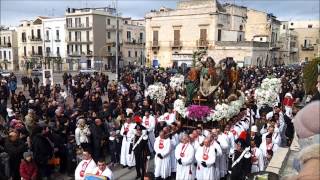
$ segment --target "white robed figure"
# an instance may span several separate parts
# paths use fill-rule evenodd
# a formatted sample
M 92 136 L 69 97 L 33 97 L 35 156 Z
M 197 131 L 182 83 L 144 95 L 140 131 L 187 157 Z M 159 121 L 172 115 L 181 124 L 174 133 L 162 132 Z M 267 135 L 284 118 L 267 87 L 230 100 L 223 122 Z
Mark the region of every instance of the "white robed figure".
M 89 152 L 85 150 L 83 153 L 83 159 L 77 166 L 75 172 L 75 180 L 83 180 L 85 179 L 85 175 L 88 174 L 93 173 L 94 169 L 97 167 L 96 164 L 92 158 L 90 153 Z
M 171 140 L 171 149 L 170 156 L 171 168 L 171 172 L 173 173 L 177 171 L 176 169 L 177 165 L 177 162 L 175 156 L 175 149 L 176 147 L 179 143 L 179 139 L 177 134 L 175 134 L 171 137 L 170 142 Z
M 196 177 L 197 179 L 202 180 L 213 180 L 217 179 L 215 177 L 214 166 L 213 168 L 216 158 L 216 154 L 213 145 L 211 145 L 209 137 L 204 140 L 204 145 L 199 147 L 196 151 L 195 158 L 197 162 Z
M 255 148 L 255 143 L 253 147 L 254 140 L 253 142 L 252 142 L 251 143 L 251 160 L 252 164 L 251 169 L 251 173 L 259 172 L 264 170 L 264 160 L 262 150 L 256 147 Z
M 155 157 L 154 161 L 155 163 L 155 172 L 154 174 L 156 178 L 162 177 L 161 178 L 165 179 L 171 175 L 171 164 L 170 160 L 171 142 L 169 138 L 166 138 L 165 140 L 165 135 L 163 131 L 161 131 L 159 135 L 160 136 L 156 138 L 154 145 L 154 149 L 156 154 Z
M 93 170 L 92 174 L 99 176 L 108 178 L 108 180 L 113 180 L 113 174 L 112 172 L 106 164 L 107 163 L 103 160 L 99 160 L 98 163 L 98 167 L 97 167 Z
M 150 152 L 153 152 L 154 151 L 153 148 L 155 140 L 155 136 L 154 131 L 156 125 L 156 121 L 154 117 L 151 115 L 150 114 L 148 110 L 147 112 L 146 110 L 145 115 L 142 120 L 142 125 L 147 129 L 148 135 L 148 140 L 149 138 L 148 144 Z
M 222 156 L 221 156 L 219 165 L 220 171 L 220 175 L 221 177 L 225 177 L 227 175 L 228 169 L 228 158 L 230 150 L 229 141 L 229 139 L 227 135 L 218 131 L 219 133 L 217 141 L 220 146 L 222 150 Z
M 260 146 L 261 147 L 259 147 L 262 152 L 264 159 L 264 167 L 268 167 L 267 166 L 269 163 L 273 155 L 277 150 L 278 149 L 278 145 L 272 142 L 272 135 L 270 134 L 269 133 L 266 137 L 265 141 L 262 142 Z
M 175 152 L 175 159 L 178 161 L 177 166 L 176 171 L 177 169 L 176 178 L 176 179 L 183 180 L 192 180 L 195 178 L 195 174 L 193 166 L 194 158 L 194 154 L 195 152 L 193 147 L 190 143 L 189 137 L 188 135 L 184 135 L 181 140 L 181 144 L 180 142 L 176 147 Z
M 129 118 L 127 118 L 127 122 L 123 124 L 123 125 L 121 128 L 120 133 L 123 137 L 121 149 L 120 164 L 124 165 L 122 166 L 127 166 L 131 167 L 135 166 L 135 157 L 133 151 L 132 152 L 134 138 L 135 136 L 135 129 L 134 129 L 136 125 L 135 123 L 131 123 L 131 119 Z
M 222 150 L 220 145 L 217 140 L 214 140 L 213 144 L 212 142 L 212 145 L 215 151 L 216 158 L 214 167 L 215 177 L 215 178 L 219 180 L 222 176 L 223 177 L 220 172 L 221 162 L 223 157 L 222 156 Z

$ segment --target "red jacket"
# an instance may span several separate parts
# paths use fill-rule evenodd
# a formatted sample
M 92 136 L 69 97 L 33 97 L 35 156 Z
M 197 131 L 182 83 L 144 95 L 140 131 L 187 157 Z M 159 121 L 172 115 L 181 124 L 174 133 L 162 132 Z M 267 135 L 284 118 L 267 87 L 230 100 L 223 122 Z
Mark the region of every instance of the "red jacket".
M 37 178 L 38 170 L 36 164 L 32 161 L 33 162 L 28 162 L 24 160 L 22 160 L 20 164 L 20 175 L 23 179 L 24 180 L 35 180 Z

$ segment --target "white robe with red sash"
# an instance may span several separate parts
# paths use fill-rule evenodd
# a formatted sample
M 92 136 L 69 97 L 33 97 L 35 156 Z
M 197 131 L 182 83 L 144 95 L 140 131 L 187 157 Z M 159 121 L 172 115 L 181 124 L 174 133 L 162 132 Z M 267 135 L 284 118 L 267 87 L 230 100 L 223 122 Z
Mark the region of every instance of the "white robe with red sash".
M 251 169 L 251 173 L 260 172 L 258 171 L 263 171 L 264 169 L 264 160 L 262 150 L 256 147 L 254 148 L 252 148 L 251 151 L 252 164 Z
M 176 179 L 183 180 L 193 180 L 195 176 L 194 167 L 193 169 L 194 155 L 194 150 L 193 146 L 189 143 L 186 144 L 180 143 L 176 146 L 175 153 L 175 158 L 178 162 L 179 159 L 181 159 L 182 164 L 177 163 L 177 169 L 176 167 L 177 172 L 176 175 Z
M 149 139 L 148 144 L 150 152 L 153 152 L 153 148 L 155 140 L 155 136 L 154 131 L 156 125 L 156 121 L 154 117 L 150 115 L 149 116 L 149 117 L 144 116 L 142 120 L 142 125 L 147 129 L 148 133 L 148 137 Z
M 214 148 L 212 144 L 210 147 L 200 146 L 196 151 L 195 157 L 197 162 L 196 177 L 197 179 L 202 180 L 213 180 L 217 179 L 215 177 L 214 165 L 216 158 L 215 148 Z M 205 167 L 200 163 L 205 162 L 207 167 Z
M 136 125 L 135 123 L 129 123 L 131 124 L 126 123 L 125 122 L 120 131 L 120 133 L 123 137 L 121 149 L 120 164 L 124 165 L 125 166 L 131 166 L 129 167 L 135 166 L 135 157 L 133 151 L 130 151 L 130 145 L 132 150 L 133 145 L 133 141 L 135 136 L 135 129 L 134 129 Z
M 113 180 L 112 173 L 112 172 L 107 166 L 105 170 L 101 172 L 101 169 L 100 171 L 98 167 L 94 169 L 93 174 L 104 177 L 107 177 L 109 180 Z
M 156 154 L 155 157 L 154 162 L 155 160 L 155 177 L 160 177 L 164 179 L 170 176 L 171 174 L 171 165 L 170 158 L 171 146 L 171 142 L 169 138 L 165 139 L 161 139 L 160 137 L 157 137 L 154 144 L 154 149 Z M 161 155 L 163 158 L 162 159 L 157 156 L 157 154 L 161 154 Z
M 84 180 L 86 174 L 90 173 L 94 173 L 93 170 L 97 167 L 96 164 L 93 159 L 89 160 L 82 160 L 78 165 L 76 168 L 75 173 L 75 180 Z

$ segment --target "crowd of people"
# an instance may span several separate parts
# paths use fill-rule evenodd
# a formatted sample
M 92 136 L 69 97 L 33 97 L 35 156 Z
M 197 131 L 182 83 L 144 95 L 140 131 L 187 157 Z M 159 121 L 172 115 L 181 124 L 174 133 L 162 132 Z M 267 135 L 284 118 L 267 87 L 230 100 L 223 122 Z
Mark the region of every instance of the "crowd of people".
M 128 67 L 121 72 L 119 82 L 109 80 L 108 76 L 102 73 L 72 75 L 64 73 L 62 85 L 57 84 L 53 86 L 40 84 L 38 77 L 32 78 L 22 77 L 23 90 L 16 93 L 17 85 L 17 79 L 13 74 L 8 78 L 0 77 L 1 81 L 0 128 L 0 179 L 29 180 L 42 179 L 50 179 L 53 173 L 58 172 L 72 176 L 77 180 L 83 180 L 87 174 L 102 176 L 114 180 L 111 169 L 121 163 L 122 168 L 135 168 L 137 175 L 136 179 L 153 176 L 157 179 L 226 179 L 228 175 L 233 179 L 244 179 L 251 173 L 265 170 L 273 155 L 279 147 L 289 146 L 293 138 L 294 132 L 292 120 L 305 95 L 302 84 L 301 68 L 289 68 L 280 66 L 273 68 L 243 68 L 239 70 L 239 80 L 237 88 L 246 93 L 247 103 L 241 108 L 241 112 L 222 125 L 218 124 L 211 127 L 206 124 L 199 122 L 188 128 L 182 119 L 174 112 L 173 103 L 180 95 L 186 95 L 186 90 L 176 91 L 166 85 L 167 95 L 163 103 L 157 104 L 143 94 L 146 88 L 155 82 L 169 83 L 172 75 L 177 72 L 187 75 L 182 69 L 148 69 Z M 254 89 L 259 86 L 262 80 L 268 76 L 280 77 L 282 81 L 282 90 L 279 96 L 279 103 L 273 107 L 257 108 L 254 99 Z M 149 165 L 154 158 L 154 171 L 151 176 Z M 166 118 L 158 118 L 165 114 Z M 106 162 L 106 158 L 110 158 L 110 162 Z

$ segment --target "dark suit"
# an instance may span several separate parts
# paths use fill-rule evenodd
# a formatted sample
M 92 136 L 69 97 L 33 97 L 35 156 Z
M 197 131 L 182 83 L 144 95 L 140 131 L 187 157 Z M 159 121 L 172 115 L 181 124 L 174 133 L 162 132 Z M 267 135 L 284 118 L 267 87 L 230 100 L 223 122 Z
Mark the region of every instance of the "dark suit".
M 139 144 L 135 147 L 134 152 L 136 163 L 136 167 L 137 177 L 141 177 L 142 180 L 143 180 L 144 176 L 146 172 L 145 171 L 145 165 L 147 157 L 148 156 L 150 156 L 150 152 L 148 146 L 148 139 L 146 140 L 142 139 Z M 135 136 L 135 140 L 134 145 L 137 142 L 140 137 L 141 136 Z

